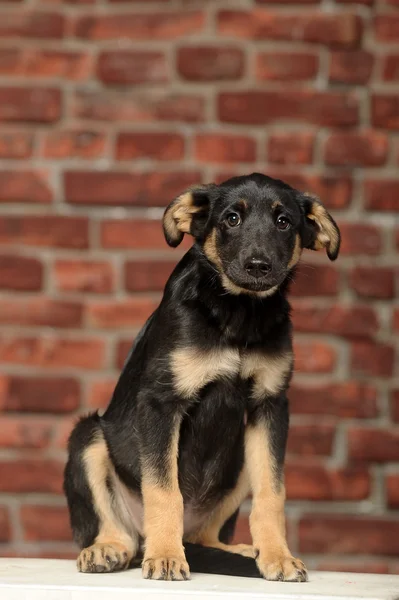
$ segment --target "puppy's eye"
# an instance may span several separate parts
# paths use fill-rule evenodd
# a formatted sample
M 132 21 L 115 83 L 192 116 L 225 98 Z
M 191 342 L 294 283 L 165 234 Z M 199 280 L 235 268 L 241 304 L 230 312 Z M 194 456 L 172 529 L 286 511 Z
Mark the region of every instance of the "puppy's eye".
M 291 225 L 291 224 L 288 218 L 283 215 L 280 215 L 277 219 L 276 224 L 277 228 L 281 230 L 288 230 Z
M 240 225 L 241 224 L 241 220 L 240 216 L 236 213 L 232 213 L 228 214 L 225 220 L 229 227 L 236 227 Z

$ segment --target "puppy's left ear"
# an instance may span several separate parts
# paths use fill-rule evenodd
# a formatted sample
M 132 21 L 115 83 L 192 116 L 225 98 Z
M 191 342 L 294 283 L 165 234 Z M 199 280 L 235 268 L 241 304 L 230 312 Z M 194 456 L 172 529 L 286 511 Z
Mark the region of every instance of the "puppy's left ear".
M 212 192 L 217 186 L 212 184 L 193 186 L 184 192 L 169 204 L 163 216 L 163 228 L 166 241 L 170 246 L 175 247 L 179 245 L 183 239 L 185 233 L 190 234 L 197 239 L 203 234 L 209 213 L 210 203 L 210 196 Z
M 339 229 L 334 220 L 324 207 L 318 198 L 309 194 L 301 194 L 299 200 L 305 215 L 305 228 L 303 238 L 303 244 L 305 248 L 316 250 L 325 248 L 328 256 L 331 261 L 335 260 L 339 253 L 341 237 Z

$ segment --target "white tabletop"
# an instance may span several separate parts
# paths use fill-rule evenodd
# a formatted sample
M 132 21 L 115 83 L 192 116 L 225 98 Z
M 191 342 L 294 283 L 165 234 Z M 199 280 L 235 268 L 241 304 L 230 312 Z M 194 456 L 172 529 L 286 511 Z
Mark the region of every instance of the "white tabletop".
M 357 599 L 362 598 L 380 600 L 399 600 L 399 576 L 317 572 L 311 572 L 309 583 L 270 582 L 259 579 L 193 574 L 191 581 L 179 582 L 145 581 L 141 577 L 141 572 L 137 569 L 111 574 L 82 574 L 77 572 L 74 560 L 13 559 L 3 558 L 0 561 L 0 600 L 124 600 L 138 598 L 145 600 L 178 600 L 200 598 L 214 599 L 233 598 L 238 599 L 298 600 Z

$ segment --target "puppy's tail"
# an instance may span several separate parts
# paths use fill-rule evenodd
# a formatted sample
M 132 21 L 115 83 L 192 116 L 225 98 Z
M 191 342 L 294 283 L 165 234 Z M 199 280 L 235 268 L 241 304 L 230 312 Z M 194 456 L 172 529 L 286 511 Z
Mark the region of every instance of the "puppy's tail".
M 225 575 L 242 577 L 261 578 L 254 559 L 221 550 L 190 543 L 184 543 L 186 559 L 192 573 L 198 573 L 220 575 Z M 140 568 L 143 557 L 141 553 L 133 559 L 130 565 L 131 568 Z
M 196 573 L 200 573 L 258 578 L 262 577 L 253 558 L 249 558 L 221 550 L 202 546 L 197 544 L 185 543 L 185 552 L 187 561 L 190 567 L 191 572 Z

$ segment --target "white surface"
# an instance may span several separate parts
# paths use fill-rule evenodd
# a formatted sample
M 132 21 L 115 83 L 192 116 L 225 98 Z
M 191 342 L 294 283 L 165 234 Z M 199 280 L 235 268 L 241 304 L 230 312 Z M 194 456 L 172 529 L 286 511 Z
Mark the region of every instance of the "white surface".
M 82 574 L 77 572 L 74 560 L 11 559 L 3 558 L 0 562 L 0 600 L 124 600 L 138 598 L 148 600 L 219 599 L 238 599 L 299 600 L 354 599 L 399 600 L 399 576 L 316 572 L 311 572 L 309 583 L 268 582 L 264 580 L 208 575 L 192 574 L 192 581 L 182 582 L 143 581 L 139 569 L 110 574 Z

